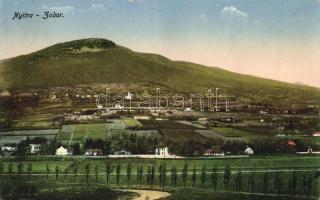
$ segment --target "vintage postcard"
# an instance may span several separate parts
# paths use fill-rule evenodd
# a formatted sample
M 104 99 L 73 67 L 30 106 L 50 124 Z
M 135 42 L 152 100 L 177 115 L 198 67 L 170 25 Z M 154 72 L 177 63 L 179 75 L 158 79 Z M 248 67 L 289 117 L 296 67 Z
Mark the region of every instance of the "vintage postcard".
M 281 200 L 320 199 L 320 0 L 0 0 L 0 200 L 203 200 Z

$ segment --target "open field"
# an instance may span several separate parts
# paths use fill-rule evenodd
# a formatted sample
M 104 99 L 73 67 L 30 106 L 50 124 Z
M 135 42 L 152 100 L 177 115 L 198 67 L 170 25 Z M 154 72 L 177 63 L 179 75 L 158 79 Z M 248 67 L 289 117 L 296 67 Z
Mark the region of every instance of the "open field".
M 24 140 L 28 137 L 31 139 L 37 137 L 44 137 L 50 140 L 54 140 L 57 135 L 57 134 L 59 131 L 59 129 L 46 129 L 42 130 L 28 130 L 10 131 L 4 131 L 0 132 L 0 146 L 10 143 L 18 143 L 23 140 Z

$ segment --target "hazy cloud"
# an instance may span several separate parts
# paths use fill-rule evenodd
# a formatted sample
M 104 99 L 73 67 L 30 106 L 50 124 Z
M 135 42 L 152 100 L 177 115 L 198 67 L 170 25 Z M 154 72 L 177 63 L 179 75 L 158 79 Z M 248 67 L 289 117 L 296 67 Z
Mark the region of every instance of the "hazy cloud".
M 202 14 L 199 16 L 201 21 L 206 22 L 208 21 L 208 18 L 206 14 Z
M 74 6 L 56 6 L 50 7 L 46 5 L 42 5 L 42 7 L 43 9 L 55 11 L 60 12 L 64 12 L 64 13 L 68 12 L 73 11 L 75 10 Z
M 221 15 L 226 16 L 234 17 L 239 18 L 243 18 L 243 19 L 247 18 L 248 14 L 245 12 L 238 9 L 234 6 L 227 6 L 223 8 L 221 12 Z
M 93 10 L 106 10 L 107 9 L 104 4 L 95 4 L 95 3 L 91 5 L 90 9 Z

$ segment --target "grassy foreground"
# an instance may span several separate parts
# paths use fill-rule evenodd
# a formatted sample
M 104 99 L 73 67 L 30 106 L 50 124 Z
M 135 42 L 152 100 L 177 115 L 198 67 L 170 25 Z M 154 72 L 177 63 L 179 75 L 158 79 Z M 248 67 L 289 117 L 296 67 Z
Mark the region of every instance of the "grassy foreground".
M 199 199 L 204 196 L 210 196 L 210 199 L 234 199 L 236 194 L 241 199 L 245 199 L 249 196 L 255 199 L 286 199 L 287 197 L 299 199 L 300 198 L 313 198 L 319 196 L 320 192 L 320 188 L 319 157 L 315 156 L 272 156 L 268 157 L 237 158 L 211 159 L 187 159 L 181 160 L 141 159 L 116 159 L 76 157 L 66 157 L 62 158 L 52 157 L 37 157 L 20 160 L 14 159 L 6 160 L 1 162 L 2 169 L 1 182 L 5 183 L 9 181 L 17 180 L 35 185 L 38 190 L 47 192 L 49 188 L 67 188 L 99 186 L 111 188 L 146 189 L 171 191 L 173 195 L 168 199 L 186 199 L 184 197 L 191 195 L 189 199 Z M 188 191 L 180 193 L 181 190 Z

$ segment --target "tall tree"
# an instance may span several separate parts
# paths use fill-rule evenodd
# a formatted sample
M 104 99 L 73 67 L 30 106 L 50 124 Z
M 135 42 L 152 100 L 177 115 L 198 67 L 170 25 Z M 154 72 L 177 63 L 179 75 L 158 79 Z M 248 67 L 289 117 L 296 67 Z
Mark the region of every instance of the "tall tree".
M 307 181 L 307 196 L 309 197 L 311 193 L 313 184 L 313 178 L 311 173 L 309 173 Z
M 3 164 L 1 160 L 0 162 L 0 175 L 2 175 L 3 171 L 4 167 L 3 169 Z M 1 148 L 0 147 L 0 149 L 1 149 Z
M 107 182 L 108 185 L 110 180 L 110 176 L 111 174 L 113 169 L 111 165 L 111 163 L 107 162 L 105 167 Z
M 75 182 L 77 180 L 78 172 L 79 171 L 79 167 L 78 163 L 75 163 L 75 165 L 73 169 L 73 171 Z
M 143 179 L 143 167 L 144 166 L 140 165 L 139 170 L 139 186 L 141 186 Z
M 153 187 L 155 175 L 155 167 L 154 164 L 151 168 L 151 173 L 150 182 L 152 189 Z
M 21 162 L 19 162 L 17 166 L 17 171 L 19 176 L 21 176 L 23 172 L 24 166 L 25 165 Z
M 242 185 L 243 184 L 242 181 L 242 173 L 240 169 L 237 173 L 236 177 L 235 178 L 235 183 L 236 189 L 239 193 L 241 191 Z
M 56 165 L 55 172 L 56 180 L 58 180 L 59 176 L 59 167 L 60 166 Z
M 118 164 L 116 166 L 116 184 L 119 185 L 120 179 L 121 166 L 122 165 Z
M 32 173 L 32 164 L 31 161 L 28 165 L 27 170 L 27 176 L 29 180 Z
M 95 174 L 96 184 L 98 181 L 99 171 L 99 167 L 97 164 L 95 167 Z
M 196 168 L 196 166 L 194 166 L 192 176 L 192 188 L 195 188 L 197 175 Z
M 291 192 L 292 196 L 295 196 L 296 194 L 297 184 L 297 180 L 296 171 L 293 171 L 292 176 L 292 187 Z
M 151 168 L 148 164 L 147 169 L 147 173 L 146 177 L 147 185 L 150 186 L 151 184 Z
M 49 169 L 49 164 L 46 164 L 46 170 L 47 180 L 49 180 L 49 176 L 51 172 L 50 167 Z
M 305 194 L 307 191 L 307 180 L 306 173 L 303 174 L 302 183 L 303 193 Z
M 138 164 L 136 171 L 136 184 L 139 185 L 139 182 L 140 178 L 139 180 L 140 172 L 140 167 Z
M 176 186 L 177 176 L 177 170 L 175 166 L 172 166 L 171 171 L 171 186 L 174 187 Z
M 214 166 L 212 170 L 211 177 L 211 183 L 214 190 L 215 191 L 216 191 L 218 184 L 218 174 L 216 166 Z
M 87 163 L 85 167 L 86 178 L 86 182 L 89 183 L 90 169 L 90 163 Z
M 13 171 L 13 164 L 11 163 L 9 163 L 8 170 L 8 174 L 11 175 Z
M 255 192 L 254 191 L 255 176 L 254 172 L 253 170 L 249 176 L 248 181 L 248 187 L 251 193 Z
M 266 195 L 268 192 L 269 177 L 269 173 L 267 172 L 264 173 L 263 184 L 263 190 Z
M 277 194 L 280 195 L 282 188 L 282 180 L 280 175 L 279 172 L 276 172 L 274 179 L 274 188 Z
M 206 166 L 205 163 L 202 167 L 201 172 L 201 187 L 204 188 L 205 186 L 205 185 L 207 178 Z
M 188 175 L 188 165 L 189 164 L 185 163 L 183 168 L 181 176 L 183 184 L 184 189 L 186 187 L 186 183 Z
M 230 166 L 227 165 L 225 168 L 224 173 L 224 183 L 225 189 L 227 192 L 229 184 L 230 180 L 231 172 Z
M 128 162 L 126 172 L 127 178 L 127 182 L 129 185 L 130 181 L 132 169 L 132 166 L 130 162 L 129 164 Z
M 162 187 L 163 183 L 163 177 L 162 173 L 163 167 L 161 163 L 159 166 L 159 170 L 158 174 L 159 178 L 159 186 Z
M 166 187 L 165 186 L 166 180 L 166 166 L 167 165 L 163 164 L 162 173 L 162 188 Z

